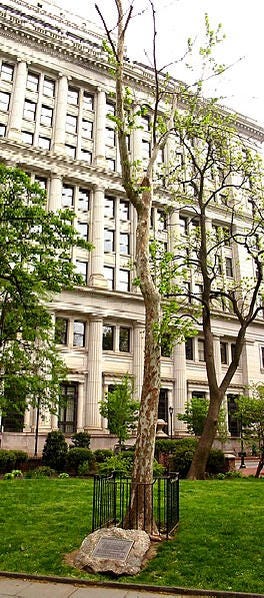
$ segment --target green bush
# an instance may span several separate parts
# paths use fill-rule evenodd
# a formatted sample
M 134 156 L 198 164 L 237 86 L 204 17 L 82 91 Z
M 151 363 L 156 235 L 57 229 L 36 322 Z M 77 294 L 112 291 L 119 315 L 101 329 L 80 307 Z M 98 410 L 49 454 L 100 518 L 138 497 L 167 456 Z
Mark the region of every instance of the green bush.
M 165 471 L 165 467 L 159 463 L 158 462 L 155 458 L 153 464 L 153 477 L 156 478 L 161 477 L 164 475 Z
M 4 449 L 0 449 L 0 473 L 4 473 L 9 472 L 15 467 L 16 463 L 16 457 L 15 452 L 10 450 Z
M 224 473 L 225 469 L 225 460 L 224 453 L 219 449 L 212 449 L 210 452 L 207 464 L 206 471 L 211 474 Z
M 8 472 L 4 474 L 3 479 L 6 480 L 14 479 L 15 476 L 14 476 L 12 472 Z
M 91 475 L 91 466 L 89 461 L 85 461 L 81 463 L 80 464 L 78 467 L 78 476 L 83 477 Z M 94 465 L 93 467 L 93 473 L 94 471 Z
M 63 472 L 59 474 L 58 477 L 60 479 L 66 479 L 70 477 L 68 473 L 64 472 Z
M 113 455 L 106 459 L 103 463 L 99 464 L 99 470 L 101 474 L 110 474 L 114 471 L 121 474 L 126 475 L 130 475 L 131 471 L 131 463 L 127 457 L 127 459 L 123 457 L 124 453 L 119 453 L 121 454 Z
M 22 467 L 20 466 L 24 463 L 28 460 L 28 455 L 25 451 L 19 450 L 13 450 L 13 453 L 14 451 L 16 461 L 15 462 L 17 468 Z
M 90 435 L 86 432 L 78 432 L 74 434 L 73 434 L 71 438 L 74 447 L 83 448 L 89 448 L 90 444 L 90 439 L 91 439 Z
M 155 454 L 157 457 L 161 454 L 168 454 L 172 453 L 177 446 L 177 440 L 167 439 L 169 438 L 163 438 L 165 439 L 160 439 L 156 440 L 155 445 Z
M 93 451 L 93 454 L 97 463 L 103 463 L 105 460 L 113 455 L 113 451 L 109 449 L 95 449 L 97 450 Z
M 185 478 L 187 474 L 191 464 L 195 449 L 197 445 L 197 439 L 190 437 L 191 438 L 186 438 L 175 441 L 175 447 L 172 454 L 169 459 L 169 467 L 170 471 L 174 471 L 179 473 L 179 478 Z
M 91 473 L 95 468 L 95 458 L 93 453 L 90 449 L 86 448 L 81 448 L 76 447 L 70 449 L 67 455 L 66 465 L 68 469 L 73 470 L 77 476 L 79 466 L 85 461 L 89 463 Z
M 43 449 L 42 458 L 43 465 L 46 465 L 54 469 L 58 472 L 63 471 L 65 466 L 67 453 L 68 451 L 68 446 L 65 440 L 64 434 L 59 430 L 48 433 L 46 441 Z
M 25 473 L 25 478 L 35 479 L 39 478 L 48 477 L 56 477 L 56 470 L 48 466 L 39 466 L 33 470 L 29 470 L 29 471 Z

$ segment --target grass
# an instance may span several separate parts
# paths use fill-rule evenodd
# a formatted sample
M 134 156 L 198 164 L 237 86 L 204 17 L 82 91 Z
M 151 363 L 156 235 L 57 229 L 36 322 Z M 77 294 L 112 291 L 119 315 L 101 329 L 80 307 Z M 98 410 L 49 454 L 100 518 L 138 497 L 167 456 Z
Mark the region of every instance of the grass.
M 195 482 L 182 481 L 180 489 L 180 525 L 174 539 L 160 545 L 156 556 L 140 574 L 132 578 L 122 576 L 119 580 L 141 583 L 254 593 L 264 593 L 263 559 L 264 555 L 263 544 L 264 531 L 263 500 L 264 480 L 243 479 L 239 480 Z M 0 554 L 0 569 L 4 571 L 16 571 L 41 574 L 70 576 L 104 580 L 110 579 L 105 575 L 96 576 L 80 572 L 63 562 L 64 555 L 79 547 L 83 539 L 91 529 L 92 507 L 92 482 L 88 480 L 70 479 L 9 480 L 0 482 L 0 523 L 1 531 Z

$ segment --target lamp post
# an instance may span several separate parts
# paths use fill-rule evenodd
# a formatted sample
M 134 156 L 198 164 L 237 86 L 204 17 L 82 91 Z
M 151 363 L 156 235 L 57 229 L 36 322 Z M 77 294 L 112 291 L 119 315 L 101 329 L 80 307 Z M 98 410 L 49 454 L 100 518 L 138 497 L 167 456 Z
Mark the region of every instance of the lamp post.
M 170 424 L 170 437 L 172 440 L 173 432 L 173 413 L 174 409 L 173 406 L 169 406 L 168 412 L 169 410 Z
M 240 420 L 241 429 L 240 436 L 241 450 L 239 454 L 241 460 L 240 461 L 240 465 L 239 469 L 245 468 L 246 467 L 244 459 L 246 454 L 244 451 L 244 447 L 243 430 L 243 417 L 241 413 L 241 422 Z

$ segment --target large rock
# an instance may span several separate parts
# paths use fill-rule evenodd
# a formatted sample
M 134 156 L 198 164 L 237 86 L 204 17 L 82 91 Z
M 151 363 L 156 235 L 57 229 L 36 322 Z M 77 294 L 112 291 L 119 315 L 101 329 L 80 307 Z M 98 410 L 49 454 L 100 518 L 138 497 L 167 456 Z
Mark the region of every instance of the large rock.
M 75 566 L 81 569 L 96 573 L 101 572 L 109 572 L 118 575 L 128 574 L 129 575 L 135 575 L 140 571 L 143 565 L 144 558 L 150 546 L 150 539 L 146 532 L 138 530 L 125 530 L 120 528 L 113 527 L 97 530 L 85 538 L 75 558 Z

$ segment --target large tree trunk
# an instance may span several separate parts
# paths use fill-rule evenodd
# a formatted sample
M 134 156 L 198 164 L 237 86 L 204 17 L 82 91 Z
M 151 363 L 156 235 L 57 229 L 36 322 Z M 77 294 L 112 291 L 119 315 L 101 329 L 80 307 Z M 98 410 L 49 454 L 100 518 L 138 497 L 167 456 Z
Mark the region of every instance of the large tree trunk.
M 157 531 L 153 522 L 152 503 L 153 466 L 160 383 L 160 349 L 157 332 L 157 328 L 160 322 L 161 302 L 160 294 L 155 287 L 151 274 L 149 262 L 149 229 L 151 202 L 150 182 L 145 177 L 141 185 L 145 189 L 142 193 L 142 200 L 141 207 L 138 211 L 137 240 L 136 247 L 136 267 L 145 306 L 145 340 L 144 373 L 135 452 L 134 466 L 132 476 L 132 485 L 130 506 L 125 523 L 125 527 L 143 529 L 149 533 Z
M 211 450 L 217 429 L 217 423 L 222 401 L 222 395 L 219 390 L 213 397 L 210 397 L 210 403 L 204 428 L 194 455 L 190 469 L 188 473 L 188 479 L 194 480 L 197 479 L 205 479 L 205 475 L 207 463 L 210 451 Z

